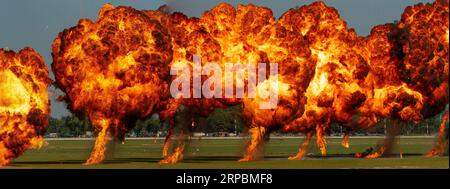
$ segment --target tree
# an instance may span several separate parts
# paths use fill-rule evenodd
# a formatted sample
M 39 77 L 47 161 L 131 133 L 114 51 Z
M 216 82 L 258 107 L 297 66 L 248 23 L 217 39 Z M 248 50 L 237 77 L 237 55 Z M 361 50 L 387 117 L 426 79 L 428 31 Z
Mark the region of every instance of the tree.
M 242 132 L 243 128 L 244 128 L 244 124 L 242 120 L 242 107 L 240 106 L 232 106 L 234 107 L 229 107 L 225 109 L 218 108 L 213 111 L 206 120 L 206 126 L 205 131 L 208 132 Z
M 53 117 L 49 118 L 49 123 L 47 129 L 47 134 L 50 133 L 56 133 L 61 137 L 78 137 L 83 135 L 88 131 L 93 131 L 92 127 L 89 122 L 86 118 L 82 119 L 79 119 L 78 117 L 71 115 L 72 116 L 68 116 L 57 119 Z
M 134 127 L 132 130 L 132 132 L 136 133 L 137 136 L 141 137 L 145 136 L 149 136 L 150 133 L 156 133 L 161 130 L 162 125 L 161 120 L 160 120 L 158 115 L 156 114 L 145 120 L 138 120 L 136 123 L 135 129 Z

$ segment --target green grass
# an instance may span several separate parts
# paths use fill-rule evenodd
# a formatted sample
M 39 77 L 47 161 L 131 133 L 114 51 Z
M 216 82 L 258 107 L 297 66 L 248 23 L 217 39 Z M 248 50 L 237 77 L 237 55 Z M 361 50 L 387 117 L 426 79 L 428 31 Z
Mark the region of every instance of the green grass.
M 14 160 L 8 168 L 121 168 L 185 168 L 189 169 L 202 168 L 214 168 L 221 169 L 228 168 L 261 169 L 284 168 L 444 168 L 449 169 L 449 156 L 434 158 L 426 158 L 422 155 L 434 146 L 434 138 L 401 138 L 399 144 L 394 148 L 392 157 L 376 159 L 360 159 L 352 158 L 352 154 L 363 151 L 369 147 L 374 147 L 383 139 L 379 138 L 350 138 L 350 149 L 343 149 L 340 145 L 340 139 L 332 138 L 328 140 L 328 157 L 321 157 L 315 143 L 311 143 L 308 157 L 300 161 L 288 161 L 287 157 L 297 152 L 298 146 L 302 139 L 271 139 L 265 149 L 265 160 L 250 162 L 236 162 L 242 154 L 245 143 L 245 139 L 213 140 L 193 140 L 182 162 L 174 165 L 161 165 L 157 163 L 161 158 L 161 152 L 163 140 L 129 140 L 124 144 L 110 143 L 107 159 L 102 165 L 88 166 L 81 165 L 89 156 L 94 141 L 48 141 L 48 145 L 38 150 L 29 150 L 20 157 Z M 403 151 L 403 159 L 399 158 L 399 150 Z

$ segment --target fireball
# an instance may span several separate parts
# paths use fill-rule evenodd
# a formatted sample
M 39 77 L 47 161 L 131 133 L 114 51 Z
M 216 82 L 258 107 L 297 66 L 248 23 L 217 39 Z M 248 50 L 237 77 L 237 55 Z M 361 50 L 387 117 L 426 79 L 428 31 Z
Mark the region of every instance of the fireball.
M 116 7 L 106 4 L 100 11 L 97 21 L 93 22 L 87 19 L 80 20 L 77 26 L 64 30 L 53 42 L 53 61 L 52 68 L 58 85 L 66 94 L 65 100 L 69 103 L 69 109 L 79 115 L 86 115 L 89 119 L 98 133 L 94 148 L 86 164 L 94 164 L 102 162 L 105 158 L 106 143 L 109 137 L 123 139 L 126 132 L 135 125 L 136 120 L 151 116 L 160 103 L 168 98 L 169 63 L 172 59 L 172 47 L 167 30 L 156 20 L 150 18 L 141 12 L 129 7 Z
M 448 1 L 437 1 L 433 4 L 419 5 L 407 8 L 400 23 L 376 26 L 368 37 L 359 37 L 354 30 L 349 28 L 336 9 L 326 6 L 322 1 L 287 11 L 276 22 L 270 9 L 251 5 L 240 5 L 236 8 L 223 2 L 198 18 L 189 18 L 179 12 L 169 15 L 156 11 L 146 11 L 147 14 L 161 21 L 170 31 L 174 48 L 174 57 L 171 65 L 185 65 L 193 69 L 193 55 L 200 55 L 205 62 L 215 62 L 224 67 L 225 63 L 247 63 L 253 66 L 260 62 L 278 63 L 280 72 L 275 83 L 273 78 L 267 78 L 256 87 L 258 92 L 266 93 L 276 91 L 280 97 L 275 109 L 266 110 L 259 107 L 260 102 L 266 100 L 258 95 L 254 98 L 248 98 L 248 89 L 244 98 L 233 97 L 226 99 L 181 99 L 177 103 L 204 110 L 204 115 L 216 107 L 238 104 L 243 104 L 243 113 L 251 139 L 241 161 L 254 160 L 265 137 L 273 130 L 305 133 L 307 137 L 300 147 L 299 153 L 289 159 L 301 159 L 309 142 L 311 134 L 315 133 L 317 142 L 322 154 L 326 155 L 326 135 L 331 123 L 337 123 L 351 130 L 365 129 L 373 127 L 383 118 L 394 120 L 419 122 L 442 111 L 448 100 Z M 343 146 L 348 147 L 348 133 L 343 138 Z M 382 155 L 388 148 L 384 147 L 377 154 Z M 243 83 L 248 83 L 250 75 L 246 75 Z M 177 148 L 176 158 L 181 151 Z
M 276 21 L 270 9 L 253 5 L 240 5 L 236 7 L 223 3 L 207 11 L 200 18 L 190 18 L 180 13 L 167 13 L 162 9 L 154 11 L 138 11 L 129 7 L 113 7 L 107 4 L 101 10 L 97 21 L 82 19 L 78 25 L 61 33 L 53 43 L 53 68 L 58 85 L 67 94 L 65 99 L 74 113 L 87 116 L 99 132 L 95 146 L 87 164 L 98 163 L 103 160 L 108 136 L 123 139 L 124 134 L 133 127 L 136 120 L 158 112 L 163 120 L 168 120 L 171 125 L 163 150 L 164 160 L 160 163 L 174 163 L 182 159 L 186 144 L 180 140 L 174 148 L 173 155 L 169 153 L 170 141 L 175 125 L 174 117 L 180 106 L 187 107 L 193 114 L 206 117 L 214 108 L 235 105 L 243 105 L 243 115 L 251 138 L 241 161 L 254 160 L 265 139 L 271 131 L 300 132 L 306 135 L 297 154 L 288 159 L 302 159 L 313 133 L 322 155 L 326 155 L 326 135 L 332 123 L 337 123 L 351 131 L 375 127 L 381 119 L 388 119 L 394 122 L 419 122 L 443 111 L 448 101 L 448 75 L 449 17 L 448 0 L 438 0 L 431 4 L 419 4 L 407 8 L 398 23 L 390 23 L 374 27 L 367 37 L 358 36 L 340 16 L 337 10 L 320 2 L 288 10 Z M 190 83 L 190 98 L 170 98 L 168 86 L 183 74 L 170 75 L 169 68 L 186 67 L 191 76 L 207 63 L 216 63 L 221 70 L 227 70 L 227 65 L 232 65 L 236 74 L 225 73 L 217 82 L 226 87 L 222 88 L 222 95 L 228 90 L 235 91 L 239 88 L 244 88 L 244 95 L 220 96 L 208 98 L 196 93 L 194 82 L 207 83 L 211 75 L 187 78 Z M 249 84 L 259 74 L 239 72 L 251 69 L 270 71 L 272 67 L 260 68 L 259 63 L 277 63 L 278 74 L 259 78 L 253 94 Z M 272 109 L 263 109 L 259 106 L 273 93 L 277 93 L 277 98 Z M 368 157 L 377 157 L 390 150 L 387 145 Z M 349 148 L 348 133 L 343 137 L 342 146 Z M 196 56 L 201 58 L 200 66 L 196 64 Z M 231 81 L 235 83 L 230 87 L 225 84 Z M 188 139 L 185 134 L 181 134 L 181 139 Z
M 26 48 L 17 53 L 8 50 L 0 49 L 0 166 L 5 166 L 13 159 L 24 153 L 24 151 L 30 148 L 39 148 L 45 144 L 42 137 L 46 130 L 50 108 L 49 103 L 47 89 L 51 82 L 48 76 L 48 70 L 42 57 L 31 48 Z
M 273 130 L 278 128 L 294 117 L 302 113 L 302 105 L 305 98 L 303 94 L 311 78 L 316 59 L 311 54 L 308 41 L 298 32 L 290 31 L 275 21 L 272 11 L 267 8 L 250 5 L 240 5 L 236 8 L 226 3 L 223 3 L 206 12 L 199 18 L 189 18 L 181 13 L 165 14 L 159 11 L 145 11 L 147 15 L 159 20 L 168 28 L 171 35 L 174 52 L 171 66 L 184 66 L 189 67 L 191 74 L 195 69 L 193 62 L 195 55 L 200 56 L 202 65 L 213 62 L 219 65 L 222 70 L 226 70 L 227 64 L 232 64 L 237 74 L 228 76 L 225 72 L 220 84 L 226 87 L 222 89 L 223 94 L 228 90 L 235 91 L 239 88 L 244 88 L 245 94 L 239 97 L 235 92 L 230 98 L 224 95 L 217 98 L 207 99 L 203 97 L 199 98 L 188 98 L 176 100 L 176 106 L 183 105 L 199 112 L 199 115 L 206 116 L 215 108 L 239 104 L 243 104 L 244 110 L 244 116 L 249 126 L 250 133 L 257 134 L 251 130 Z M 279 75 L 272 77 L 258 78 L 259 82 L 254 91 L 258 91 L 255 98 L 247 98 L 251 90 L 248 85 L 250 78 L 256 78 L 255 72 L 247 72 L 253 67 L 257 73 L 261 68 L 257 68 L 259 63 L 278 63 Z M 276 108 L 272 110 L 259 110 L 260 103 L 268 100 L 260 97 L 276 91 L 278 98 Z M 179 148 L 175 148 L 174 154 L 166 158 L 165 162 L 176 162 L 182 152 Z M 168 143 L 165 144 L 163 154 L 167 157 Z M 202 76 L 199 80 L 203 83 L 209 76 Z M 226 82 L 234 82 L 232 86 L 227 88 Z M 242 75 L 238 77 L 239 71 L 248 71 Z M 248 145 L 257 144 L 259 139 Z M 252 151 L 255 149 L 250 147 L 247 151 Z

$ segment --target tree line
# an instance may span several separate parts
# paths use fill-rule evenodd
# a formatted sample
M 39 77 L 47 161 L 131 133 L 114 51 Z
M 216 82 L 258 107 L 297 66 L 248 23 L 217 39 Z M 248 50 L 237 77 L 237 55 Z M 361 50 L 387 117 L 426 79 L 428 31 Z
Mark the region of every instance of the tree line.
M 234 106 L 223 109 L 219 108 L 214 110 L 208 117 L 196 117 L 195 120 L 186 120 L 182 113 L 176 115 L 175 120 L 187 124 L 193 124 L 194 132 L 210 133 L 212 137 L 217 135 L 213 133 L 231 133 L 239 135 L 245 130 L 245 125 L 241 114 L 242 110 L 241 106 Z M 73 115 L 58 118 L 50 117 L 46 135 L 48 137 L 92 137 L 96 133 L 87 118 L 80 118 Z M 128 134 L 129 137 L 153 137 L 158 136 L 162 137 L 166 135 L 166 132 L 170 127 L 168 123 L 160 120 L 158 115 L 156 114 L 147 119 L 137 121 L 136 125 Z M 402 135 L 433 135 L 439 131 L 439 128 L 444 112 L 420 123 L 408 122 L 400 123 Z M 385 134 L 386 127 L 393 123 L 389 120 L 381 120 L 377 127 L 367 130 L 351 132 L 355 135 L 381 135 Z M 346 131 L 345 128 L 338 124 L 332 124 L 330 130 L 330 135 L 340 135 Z M 293 135 L 276 132 L 277 135 Z

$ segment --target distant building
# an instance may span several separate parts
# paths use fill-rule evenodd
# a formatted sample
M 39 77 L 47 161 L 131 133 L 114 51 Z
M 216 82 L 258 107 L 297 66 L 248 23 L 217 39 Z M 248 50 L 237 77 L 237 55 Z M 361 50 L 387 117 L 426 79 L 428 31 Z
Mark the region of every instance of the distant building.
M 86 137 L 93 137 L 93 132 L 89 131 L 88 130 L 85 134 Z
M 46 136 L 49 138 L 58 138 L 58 133 L 50 133 Z
M 234 133 L 224 132 L 215 132 L 211 133 L 208 133 L 208 136 L 217 137 L 223 137 L 238 136 Z
M 231 137 L 236 137 L 238 135 L 235 133 L 229 133 L 228 136 Z
M 202 132 L 194 132 L 193 135 L 195 137 L 202 137 L 206 136 L 206 133 Z

